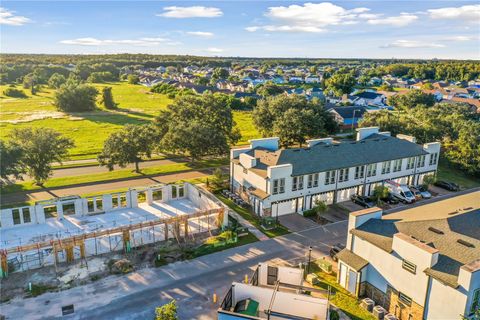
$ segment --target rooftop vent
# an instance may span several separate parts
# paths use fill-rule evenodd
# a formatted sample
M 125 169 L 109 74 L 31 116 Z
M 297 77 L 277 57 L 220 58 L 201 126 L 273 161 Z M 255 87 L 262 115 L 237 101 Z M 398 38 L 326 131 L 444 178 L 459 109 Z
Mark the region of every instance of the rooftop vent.
M 470 210 L 474 208 L 472 207 L 467 207 L 462 209 L 465 211 Z
M 472 248 L 476 247 L 471 243 L 461 239 L 458 239 L 457 241 L 458 243 L 471 248 Z
M 440 230 L 433 227 L 429 227 L 428 230 L 437 234 L 444 234 L 444 232 Z
M 454 215 L 458 213 L 458 211 L 455 211 L 448 213 L 448 215 Z

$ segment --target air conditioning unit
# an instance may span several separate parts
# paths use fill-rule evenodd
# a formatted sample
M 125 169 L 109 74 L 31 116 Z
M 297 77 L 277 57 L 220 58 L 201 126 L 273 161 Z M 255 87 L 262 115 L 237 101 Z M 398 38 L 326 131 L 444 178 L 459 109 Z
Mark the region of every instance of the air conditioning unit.
M 361 301 L 361 307 L 366 310 L 370 312 L 372 312 L 373 308 L 375 304 L 375 303 L 372 299 L 368 298 L 366 298 Z
M 398 320 L 398 318 L 393 314 L 389 313 L 384 316 L 384 320 Z
M 378 305 L 374 307 L 372 312 L 374 317 L 379 320 L 383 320 L 386 313 L 387 314 L 386 310 L 382 307 L 382 306 Z

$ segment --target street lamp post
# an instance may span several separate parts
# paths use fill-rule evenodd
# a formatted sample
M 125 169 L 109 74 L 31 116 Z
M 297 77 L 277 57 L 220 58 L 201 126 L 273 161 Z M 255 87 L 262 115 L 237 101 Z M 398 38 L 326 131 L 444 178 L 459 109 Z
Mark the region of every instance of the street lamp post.
M 308 262 L 307 267 L 307 274 L 311 273 L 310 272 L 311 255 L 312 250 L 312 246 L 309 246 Z
M 352 128 L 352 132 L 354 131 L 355 115 L 356 112 L 361 110 L 357 109 L 355 109 L 353 112 L 353 116 L 351 128 Z

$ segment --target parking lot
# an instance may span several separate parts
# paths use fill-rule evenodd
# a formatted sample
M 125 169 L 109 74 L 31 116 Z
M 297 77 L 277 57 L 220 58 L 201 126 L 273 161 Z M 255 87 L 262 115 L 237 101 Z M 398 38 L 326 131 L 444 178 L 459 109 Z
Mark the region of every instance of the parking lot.
M 397 204 L 386 204 L 381 207 L 385 210 L 394 210 L 415 205 L 416 204 L 418 205 L 436 198 L 450 195 L 456 192 L 446 190 L 442 188 L 434 186 L 430 186 L 429 191 L 433 197 L 429 199 L 423 199 L 417 200 L 411 204 L 405 204 L 401 202 Z M 350 212 L 356 211 L 364 209 L 362 206 L 352 202 L 353 201 L 345 201 L 347 202 L 342 202 L 337 205 L 341 206 Z

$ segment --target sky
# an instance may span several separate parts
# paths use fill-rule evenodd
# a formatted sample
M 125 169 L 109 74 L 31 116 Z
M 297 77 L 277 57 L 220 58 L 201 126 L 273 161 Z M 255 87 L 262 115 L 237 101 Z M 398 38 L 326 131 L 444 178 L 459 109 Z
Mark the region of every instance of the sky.
M 480 59 L 480 1 L 430 1 L 394 0 L 313 2 L 281 1 L 120 1 L 18 1 L 2 1 L 0 5 L 0 53 L 58 53 L 81 54 L 121 53 L 179 54 L 184 55 L 216 56 L 326 58 L 365 58 Z

